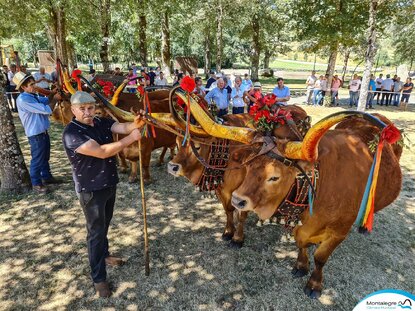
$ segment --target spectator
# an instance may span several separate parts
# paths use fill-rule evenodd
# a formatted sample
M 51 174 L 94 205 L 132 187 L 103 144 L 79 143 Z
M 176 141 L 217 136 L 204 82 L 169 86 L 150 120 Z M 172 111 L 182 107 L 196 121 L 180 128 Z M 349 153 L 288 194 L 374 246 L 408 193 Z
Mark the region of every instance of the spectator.
M 280 103 L 285 105 L 290 99 L 290 89 L 286 86 L 284 84 L 284 79 L 281 77 L 280 76 L 277 80 L 277 86 L 274 88 L 272 93 L 277 96 L 277 97 L 276 101 Z
M 396 74 L 395 74 L 392 80 L 394 81 L 392 82 L 396 82 L 398 77 Z
M 206 94 L 205 89 L 203 86 L 203 82 L 201 77 L 196 77 L 195 80 L 196 86 L 193 92 L 194 93 L 202 97 L 205 97 Z
M 251 89 L 253 85 L 251 79 L 250 79 L 248 74 L 246 73 L 244 76 L 244 78 L 242 82 L 242 84 L 245 90 Z
M 216 81 L 215 73 L 214 71 L 210 71 L 210 77 L 207 81 L 205 88 L 207 92 L 208 92 L 208 91 L 213 83 Z
M 371 74 L 369 83 L 367 100 L 366 105 L 366 109 L 373 109 L 372 104 L 373 99 L 376 91 L 376 83 L 374 79 L 376 77 L 372 74 Z
M 400 94 L 402 90 L 404 83 L 400 81 L 400 77 L 397 77 L 395 82 L 394 83 L 393 88 L 393 92 L 391 102 L 393 101 L 393 105 L 396 106 L 398 106 L 400 101 Z
M 231 97 L 232 101 L 232 113 L 235 114 L 239 114 L 244 113 L 245 103 L 243 99 L 244 95 L 244 89 L 242 85 L 242 79 L 240 76 L 236 76 L 235 79 L 235 85 L 232 89 Z
M 209 105 L 216 104 L 217 108 L 218 108 L 218 112 L 217 116 L 220 117 L 227 114 L 228 112 L 229 101 L 228 92 L 225 87 L 225 83 L 223 79 L 219 78 L 217 81 L 217 87 L 213 88 L 210 92 L 206 94 L 205 99 L 206 101 Z
M 137 82 L 135 78 L 137 78 L 137 76 L 138 75 L 134 74 L 134 69 L 132 68 L 127 69 L 129 70 L 128 75 L 127 73 L 126 78 L 130 80 L 127 87 L 129 93 L 136 93 L 136 88 Z
M 146 71 L 146 69 L 145 68 L 140 70 L 141 76 L 142 78 L 139 79 L 139 84 L 143 86 L 144 87 L 149 86 L 150 84 L 150 78 Z
M 22 65 L 19 67 L 19 71 L 24 73 L 25 74 L 29 73 L 27 71 L 27 70 L 26 66 Z
M 13 92 L 16 92 L 16 85 L 13 80 L 14 77 L 17 71 L 17 67 L 14 63 L 10 66 L 10 70 L 8 72 L 8 79 L 10 83 L 8 89 L 7 87 L 7 92 L 11 93 L 13 94 L 8 94 L 8 98 L 11 104 L 12 108 L 12 112 L 17 112 L 17 107 L 16 102 L 18 94 Z
M 313 70 L 310 76 L 307 78 L 306 83 L 307 91 L 306 100 L 306 104 L 309 105 L 311 104 L 312 98 L 314 98 L 314 87 L 317 80 L 317 78 L 315 75 L 316 71 Z
M 96 75 L 96 71 L 95 69 L 91 69 L 89 74 L 88 78 L 87 78 L 89 82 L 93 81 L 94 80 Z
M 316 81 L 313 88 L 313 105 L 316 106 L 321 104 L 322 94 L 321 86 L 322 82 L 324 79 L 323 75 L 320 75 L 319 79 L 317 80 Z
M 182 73 L 177 73 L 176 80 L 176 81 L 173 85 L 173 86 L 177 86 L 181 84 L 179 83 L 181 83 L 183 78 L 184 78 L 184 74 Z
M 401 109 L 406 110 L 409 100 L 410 95 L 413 89 L 414 85 L 412 82 L 412 79 L 408 77 L 405 84 L 403 85 L 402 92 L 401 102 L 400 105 Z
M 394 83 L 392 79 L 390 79 L 390 75 L 388 74 L 387 73 L 386 78 L 382 83 L 382 89 L 381 87 L 382 93 L 381 104 L 379 105 L 383 106 L 384 101 L 387 107 L 391 102 L 392 97 L 391 94 L 393 86 Z
M 353 79 L 350 81 L 349 86 L 349 94 L 350 96 L 349 107 L 352 107 L 353 105 L 357 107 L 359 94 L 359 90 L 361 85 L 361 81 L 356 73 L 355 75 L 354 73 Z
M 134 75 L 137 75 L 138 68 L 135 63 L 132 63 L 131 68 L 133 72 Z
M 123 76 L 124 75 L 119 67 L 115 67 L 114 72 L 113 70 L 113 75 L 119 76 Z
M 153 68 L 150 68 L 150 72 L 148 74 L 150 80 L 149 80 L 150 82 L 150 86 L 154 86 L 155 84 L 156 73 L 155 73 Z
M 321 96 L 320 105 L 323 105 L 323 103 L 326 92 L 328 88 L 327 82 L 328 84 L 328 79 L 329 75 L 327 73 L 324 77 L 323 75 L 323 80 L 321 82 Z
M 43 66 L 39 68 L 39 72 L 35 73 L 34 76 L 36 86 L 45 89 L 49 89 L 49 84 L 53 82 L 52 79 L 51 75 L 45 72 L 45 66 L 44 68 Z
M 227 90 L 228 94 L 228 99 L 230 102 L 231 97 L 232 89 L 231 85 L 230 87 L 228 81 L 229 83 L 229 81 L 227 77 L 225 76 L 224 75 L 223 79 L 225 83 L 225 89 Z
M 377 101 L 377 105 L 379 105 L 379 98 L 382 92 L 381 93 L 382 88 L 383 78 L 382 79 L 383 75 L 384 74 L 379 74 L 379 76 L 376 80 L 375 82 L 376 84 L 376 92 L 374 98 L 376 95 L 377 99 L 376 99 Z
M 156 77 L 155 81 L 155 85 L 158 86 L 163 86 L 167 85 L 167 80 L 164 76 L 164 73 L 160 71 L 158 76 Z
M 338 96 L 338 92 L 341 85 L 341 81 L 338 77 L 338 75 L 335 75 L 333 78 L 331 88 L 331 104 L 334 105 L 339 106 Z
M 14 75 L 13 81 L 16 85 L 16 89 L 22 92 L 17 99 L 17 104 L 19 112 L 19 116 L 29 142 L 31 152 L 30 175 L 33 191 L 38 194 L 44 194 L 48 192 L 46 185 L 60 182 L 52 176 L 49 164 L 50 152 L 50 139 L 47 131 L 50 125 L 49 116 L 52 112 L 52 108 L 57 100 L 63 99 L 54 91 L 47 97 L 40 97 L 35 94 L 35 81 L 32 75 L 19 72 Z
M 159 76 L 161 71 L 160 67 L 156 67 L 155 73 L 157 77 L 158 76 Z
M 259 100 L 265 96 L 262 93 L 262 87 L 260 82 L 255 82 L 252 89 L 246 89 L 245 87 L 245 95 L 249 100 L 248 108 L 247 109 L 249 114 L 250 109 L 252 106 L 254 104 Z

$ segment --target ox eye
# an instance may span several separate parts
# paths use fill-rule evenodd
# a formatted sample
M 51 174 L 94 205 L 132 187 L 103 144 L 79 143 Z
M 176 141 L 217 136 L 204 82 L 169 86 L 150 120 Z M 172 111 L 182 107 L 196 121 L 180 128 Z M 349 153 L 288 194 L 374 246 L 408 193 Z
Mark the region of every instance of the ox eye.
M 200 150 L 201 147 L 199 146 L 195 146 L 195 148 L 197 151 Z
M 268 181 L 275 181 L 279 180 L 279 177 L 274 176 L 274 177 L 269 178 Z

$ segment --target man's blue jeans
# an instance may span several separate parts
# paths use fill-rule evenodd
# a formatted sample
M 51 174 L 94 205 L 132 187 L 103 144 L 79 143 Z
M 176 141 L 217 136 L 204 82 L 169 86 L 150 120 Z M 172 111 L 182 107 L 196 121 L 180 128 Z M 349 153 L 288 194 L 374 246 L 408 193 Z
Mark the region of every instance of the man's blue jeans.
M 322 91 L 317 89 L 313 91 L 313 104 L 314 106 L 319 105 L 320 105 L 320 104 L 322 97 Z
M 31 156 L 30 173 L 31 181 L 33 186 L 37 186 L 42 185 L 42 179 L 50 179 L 52 176 L 50 170 L 49 162 L 50 156 L 50 139 L 48 133 L 42 133 L 34 136 L 28 137 L 29 142 L 31 151 Z
M 352 105 L 357 106 L 358 103 L 359 93 L 358 91 L 354 92 L 355 91 L 349 91 L 350 99 L 349 105 L 350 107 L 354 106 Z
M 401 92 L 394 92 L 396 93 L 392 94 L 393 104 L 394 106 L 398 106 L 399 105 L 400 93 Z

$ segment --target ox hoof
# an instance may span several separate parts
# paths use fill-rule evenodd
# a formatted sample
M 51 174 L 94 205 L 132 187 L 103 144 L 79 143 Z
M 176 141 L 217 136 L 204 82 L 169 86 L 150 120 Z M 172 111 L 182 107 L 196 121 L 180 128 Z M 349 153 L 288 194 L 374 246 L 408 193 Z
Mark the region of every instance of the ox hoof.
M 153 182 L 152 181 L 151 179 L 144 179 L 144 185 L 149 185 Z
M 237 241 L 231 240 L 229 244 L 229 248 L 230 247 L 234 249 L 238 249 L 242 248 L 243 244 L 243 241 Z
M 234 234 L 228 233 L 223 233 L 222 236 L 222 240 L 226 241 L 230 241 L 232 239 L 233 235 Z
M 293 278 L 299 278 L 304 276 L 308 274 L 308 270 L 305 269 L 301 269 L 294 267 L 291 272 L 293 276 Z
M 121 174 L 126 174 L 128 171 L 128 169 L 126 168 L 122 168 L 119 170 Z
M 138 178 L 130 178 L 128 179 L 128 183 L 132 184 L 130 183 L 136 183 L 138 180 Z
M 321 291 L 319 290 L 311 289 L 311 288 L 307 286 L 304 288 L 304 292 L 309 298 L 313 299 L 317 299 L 320 298 L 321 294 Z

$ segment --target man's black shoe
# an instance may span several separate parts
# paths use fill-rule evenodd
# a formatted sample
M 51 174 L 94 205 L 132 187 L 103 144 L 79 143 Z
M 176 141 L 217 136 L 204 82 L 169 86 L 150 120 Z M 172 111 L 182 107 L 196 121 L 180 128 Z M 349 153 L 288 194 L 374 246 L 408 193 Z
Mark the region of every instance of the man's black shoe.
M 33 189 L 34 193 L 39 194 L 46 194 L 50 192 L 48 188 L 43 185 L 35 185 L 37 186 L 33 186 L 32 189 Z
M 48 179 L 42 179 L 42 183 L 46 185 L 55 184 L 59 184 L 63 183 L 63 181 L 59 179 L 54 178 L 56 177 L 52 177 Z

